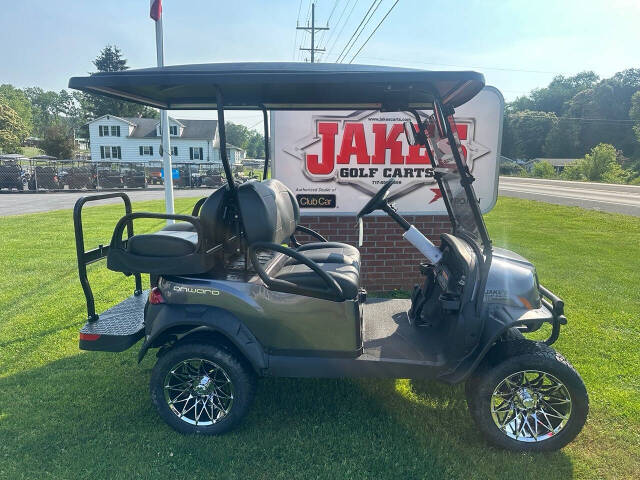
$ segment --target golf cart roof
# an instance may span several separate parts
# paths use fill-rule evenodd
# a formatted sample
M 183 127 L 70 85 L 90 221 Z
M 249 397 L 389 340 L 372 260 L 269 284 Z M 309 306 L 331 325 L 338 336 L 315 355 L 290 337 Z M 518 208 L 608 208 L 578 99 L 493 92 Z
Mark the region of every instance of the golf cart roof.
M 287 110 L 340 109 L 378 109 L 396 111 L 431 107 L 433 98 L 437 95 L 443 103 L 456 107 L 465 103 L 475 96 L 484 86 L 484 75 L 471 71 L 434 71 L 382 66 L 311 63 L 217 63 L 168 66 L 112 72 L 99 72 L 87 77 L 72 77 L 68 87 L 163 109 L 216 109 L 218 94 L 222 98 L 225 109 L 262 109 Z

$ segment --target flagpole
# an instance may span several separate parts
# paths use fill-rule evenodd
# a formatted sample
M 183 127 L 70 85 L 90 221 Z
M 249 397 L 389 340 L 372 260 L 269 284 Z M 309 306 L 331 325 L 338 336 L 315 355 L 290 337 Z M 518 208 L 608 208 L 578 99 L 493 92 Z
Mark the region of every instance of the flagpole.
M 165 209 L 167 214 L 174 214 L 174 200 L 173 189 L 172 166 L 170 143 L 170 134 L 168 122 L 168 110 L 160 109 L 161 123 L 162 148 L 164 179 L 165 201 Z M 156 33 L 157 61 L 157 67 L 164 67 L 163 38 L 163 19 L 161 14 L 155 23 Z M 173 224 L 175 220 L 167 220 L 167 224 Z

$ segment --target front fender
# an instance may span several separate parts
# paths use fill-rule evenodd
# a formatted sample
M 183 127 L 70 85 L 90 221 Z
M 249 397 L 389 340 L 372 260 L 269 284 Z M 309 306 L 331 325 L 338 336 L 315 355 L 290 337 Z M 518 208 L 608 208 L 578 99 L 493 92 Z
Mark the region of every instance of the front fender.
M 540 309 L 526 311 L 525 309 L 503 306 L 486 313 L 482 335 L 475 350 L 469 355 L 452 371 L 440 377 L 444 381 L 451 383 L 458 383 L 465 380 L 468 376 L 472 374 L 490 350 L 499 339 L 509 328 L 521 326 L 529 328 L 533 323 L 542 322 L 552 323 L 555 331 L 550 339 L 556 340 L 560 323 L 554 312 L 543 305 Z M 547 341 L 543 343 L 549 344 L 554 343 Z
M 266 355 L 262 346 L 248 328 L 234 315 L 228 311 L 218 307 L 195 305 L 188 306 L 163 304 L 151 306 L 147 309 L 145 323 L 149 325 L 145 340 L 137 357 L 139 362 L 143 359 L 149 348 L 157 346 L 156 341 L 165 333 L 171 330 L 179 330 L 182 335 L 199 328 L 205 327 L 209 330 L 222 334 L 226 338 L 242 353 L 257 371 L 267 368 Z

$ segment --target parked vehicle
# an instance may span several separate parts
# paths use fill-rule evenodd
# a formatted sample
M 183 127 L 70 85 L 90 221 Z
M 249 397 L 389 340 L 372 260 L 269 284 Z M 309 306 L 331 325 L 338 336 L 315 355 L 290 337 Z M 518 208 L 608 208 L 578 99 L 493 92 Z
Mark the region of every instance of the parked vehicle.
M 0 164 L 0 189 L 15 189 L 21 191 L 25 188 L 22 179 L 23 173 L 19 163 L 8 161 L 2 161 Z
M 148 168 L 147 183 L 149 185 L 164 185 L 164 180 L 162 177 L 162 171 L 160 167 L 156 168 Z
M 158 358 L 150 380 L 151 399 L 161 418 L 181 433 L 220 434 L 236 426 L 248 411 L 259 376 L 432 378 L 452 384 L 466 382 L 467 401 L 473 421 L 491 443 L 516 451 L 550 451 L 563 447 L 581 431 L 588 413 L 588 394 L 578 372 L 552 347 L 566 321 L 563 300 L 539 284 L 534 265 L 514 252 L 492 247 L 456 132 L 454 109 L 472 99 L 484 86 L 484 76 L 474 72 L 435 72 L 377 66 L 275 63 L 194 65 L 100 73 L 71 79 L 69 86 L 82 90 L 169 109 L 217 108 L 220 143 L 225 144 L 225 109 L 266 109 L 367 110 L 411 112 L 416 122 L 404 124 L 407 141 L 426 149 L 454 231 L 443 235 L 438 248 L 389 204 L 390 179 L 359 211 L 359 218 L 381 209 L 403 228 L 403 238 L 425 255 L 423 284 L 414 288 L 409 311 L 389 311 L 382 302 L 366 304 L 367 293 L 360 285 L 361 252 L 354 246 L 330 241 L 301 224 L 294 193 L 278 180 L 236 182 L 225 149 L 220 150 L 227 184 L 196 204 L 191 216 L 132 212 L 129 199 L 123 192 L 84 197 L 75 205 L 75 223 L 79 276 L 87 299 L 88 323 L 80 330 L 80 349 L 122 351 L 143 339 L 138 359 L 156 347 Z M 135 275 L 135 295 L 97 316 L 85 265 L 106 256 L 109 270 Z M 85 203 L 118 196 L 125 202 L 125 214 L 116 225 L 110 246 L 84 251 L 81 211 Z M 134 235 L 133 224 L 139 218 L 179 220 L 152 235 Z M 543 324 L 551 324 L 551 334 L 543 343 L 525 339 L 523 333 L 538 331 Z M 295 235 L 301 232 L 318 240 L 301 246 Z M 141 274 L 150 274 L 150 291 L 143 291 Z M 417 109 L 431 111 L 426 122 Z M 266 147 L 265 173 L 270 160 Z
M 122 170 L 123 180 L 123 185 L 128 188 L 147 188 L 147 180 L 145 175 L 144 168 L 128 168 Z
M 68 162 L 61 165 L 58 175 L 58 184 L 60 189 L 64 189 L 67 188 L 72 190 L 87 189 L 95 189 L 95 170 L 94 166 L 83 162 Z
M 97 186 L 104 189 L 107 188 L 124 188 L 124 178 L 119 169 L 113 169 L 109 167 L 102 167 L 98 166 L 97 171 Z
M 29 176 L 28 186 L 29 190 L 55 190 L 60 188 L 57 166 L 47 164 L 43 165 L 37 165 L 37 164 L 31 168 L 33 173 Z

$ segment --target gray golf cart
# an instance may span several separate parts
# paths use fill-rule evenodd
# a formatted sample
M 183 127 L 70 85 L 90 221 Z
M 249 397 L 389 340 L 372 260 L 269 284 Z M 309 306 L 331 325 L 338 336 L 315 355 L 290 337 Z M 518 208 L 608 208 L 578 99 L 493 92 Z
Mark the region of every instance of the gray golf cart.
M 423 284 L 415 286 L 408 311 L 390 311 L 384 303 L 366 302 L 366 293 L 360 284 L 360 253 L 355 246 L 330 241 L 300 223 L 298 204 L 290 189 L 275 179 L 237 184 L 224 148 L 221 153 L 227 184 L 196 204 L 190 216 L 132 212 L 128 196 L 120 192 L 81 197 L 74 212 L 79 276 L 87 300 L 88 320 L 80 332 L 80 349 L 122 352 L 142 339 L 139 360 L 151 349 L 158 349 L 150 386 L 152 400 L 164 421 L 182 433 L 220 434 L 234 427 L 247 412 L 259 376 L 431 378 L 450 383 L 465 382 L 470 414 L 487 439 L 504 448 L 522 451 L 548 451 L 563 447 L 582 430 L 588 411 L 588 397 L 583 381 L 567 361 L 550 347 L 566 320 L 562 300 L 539 284 L 534 266 L 518 254 L 492 247 L 472 185 L 474 180 L 464 162 L 456 132 L 453 110 L 471 99 L 484 87 L 483 75 L 473 72 L 438 72 L 373 66 L 281 63 L 180 65 L 73 77 L 69 87 L 164 109 L 217 109 L 220 144 L 225 145 L 225 110 L 262 110 L 265 124 L 265 179 L 269 163 L 268 110 L 374 110 L 411 113 L 416 122 L 404 124 L 407 140 L 426 148 L 453 230 L 441 236 L 438 248 L 394 210 L 387 197 L 394 181 L 389 181 L 361 209 L 358 218 L 380 209 L 393 218 L 405 232 L 398 245 L 409 242 L 425 255 Z M 135 277 L 134 295 L 97 316 L 85 265 L 107 257 L 107 268 Z M 86 203 L 119 196 L 125 204 L 125 215 L 115 226 L 110 245 L 85 251 L 81 212 Z M 154 234 L 134 234 L 134 220 L 144 218 L 177 220 Z M 552 325 L 549 338 L 541 343 L 525 339 L 522 333 L 538 331 L 544 323 Z M 149 274 L 150 290 L 143 290 L 141 274 Z M 315 238 L 314 242 L 299 244 L 300 233 Z

